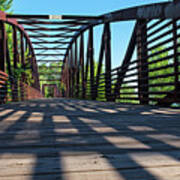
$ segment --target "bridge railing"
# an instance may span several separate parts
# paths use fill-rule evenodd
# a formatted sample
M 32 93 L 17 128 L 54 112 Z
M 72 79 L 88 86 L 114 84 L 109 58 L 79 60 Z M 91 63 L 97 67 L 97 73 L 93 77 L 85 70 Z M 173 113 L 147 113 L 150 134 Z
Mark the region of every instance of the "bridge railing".
M 180 13 L 179 11 L 180 1 L 174 1 L 172 2 L 158 3 L 121 10 L 98 16 L 82 16 L 62 15 L 58 16 L 48 15 L 10 15 L 0 12 L 0 48 L 0 70 L 7 73 L 10 77 L 14 77 L 14 79 L 26 82 L 25 73 L 23 72 L 17 77 L 18 64 L 20 64 L 22 69 L 26 71 L 29 67 L 32 81 L 28 85 L 40 91 L 39 75 L 37 65 L 36 56 L 59 56 L 64 58 L 59 60 L 63 62 L 59 74 L 61 79 L 56 79 L 56 82 L 60 80 L 63 94 L 67 97 L 76 98 L 106 101 L 114 101 L 126 103 L 149 104 L 169 105 L 175 102 L 180 102 L 180 35 Z M 131 20 L 134 22 L 134 26 L 127 49 L 124 56 L 116 57 L 115 48 L 117 53 L 119 47 L 118 34 L 121 35 L 120 29 L 113 34 L 112 25 Z M 11 27 L 12 48 L 9 47 L 9 36 L 7 36 L 7 25 Z M 112 68 L 112 63 L 115 60 L 121 62 L 116 68 Z M 58 53 L 44 53 L 47 49 L 49 52 L 58 50 Z M 39 59 L 47 63 L 53 60 L 47 59 Z M 49 31 L 57 32 L 59 34 L 48 34 Z M 52 41 L 48 41 L 47 38 L 57 38 Z M 32 43 L 29 37 L 36 38 Z M 98 34 L 94 32 L 100 27 Z M 59 26 L 53 29 L 52 25 Z M 29 55 L 25 58 L 26 51 Z M 31 34 L 28 37 L 27 31 Z M 27 28 L 28 24 L 32 28 Z M 41 74 L 48 74 L 43 72 Z M 12 51 L 10 56 L 10 50 Z
M 40 91 L 30 86 L 24 82 L 21 81 L 16 79 L 1 71 L 0 72 L 0 104 L 8 103 L 11 102 L 15 102 L 28 100 L 35 99 L 43 98 L 43 96 L 40 92 Z
M 116 68 L 112 69 L 111 64 L 113 59 L 112 58 L 111 25 L 115 22 L 122 22 L 120 17 L 125 11 L 116 15 L 113 21 L 113 14 L 106 23 L 95 24 L 85 28 L 77 37 L 70 46 L 64 61 L 64 67 L 62 77 L 62 83 L 66 84 L 66 96 L 75 98 L 88 99 L 107 101 L 113 101 L 129 103 L 146 104 L 150 104 L 169 105 L 175 102 L 180 102 L 180 22 L 179 18 L 167 18 L 162 16 L 157 18 L 133 18 L 136 22 L 130 40 L 126 53 L 120 66 Z M 94 30 L 99 24 L 104 25 L 101 37 L 101 42 L 99 50 L 99 58 L 97 63 L 97 67 L 95 67 L 94 54 L 95 49 L 94 48 Z M 88 33 L 88 39 L 86 37 L 85 33 Z M 121 17 L 125 19 L 125 15 Z
M 0 11 L 0 77 L 1 81 L 0 96 L 0 103 L 3 103 L 13 101 L 17 101 L 31 99 L 39 97 L 43 97 L 40 92 L 39 79 L 36 61 L 33 47 L 30 40 L 28 35 L 22 26 L 18 24 L 17 20 L 12 18 L 8 18 L 6 13 Z

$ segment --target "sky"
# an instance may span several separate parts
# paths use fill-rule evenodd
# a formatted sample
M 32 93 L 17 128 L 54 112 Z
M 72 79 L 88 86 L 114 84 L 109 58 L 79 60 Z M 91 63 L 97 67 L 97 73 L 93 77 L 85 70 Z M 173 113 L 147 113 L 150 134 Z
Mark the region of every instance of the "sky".
M 170 0 L 14 0 L 12 8 L 15 14 L 36 14 L 67 15 L 65 14 L 72 15 L 99 15 L 113 11 L 130 7 L 148 4 L 153 3 L 166 2 Z M 128 45 L 129 40 L 133 29 L 134 22 L 122 22 L 111 25 L 112 29 L 112 68 L 119 66 L 121 63 Z M 102 27 L 100 30 L 97 26 L 95 29 L 95 38 L 94 45 L 96 50 L 95 54 L 95 58 L 96 62 L 98 58 L 98 53 L 100 45 L 99 43 L 100 41 Z
M 141 5 L 145 4 L 161 2 L 165 2 L 169 0 L 14 0 L 13 5 L 14 13 L 23 13 L 34 14 L 32 13 L 39 14 L 71 14 L 98 15 L 112 11 L 129 7 Z

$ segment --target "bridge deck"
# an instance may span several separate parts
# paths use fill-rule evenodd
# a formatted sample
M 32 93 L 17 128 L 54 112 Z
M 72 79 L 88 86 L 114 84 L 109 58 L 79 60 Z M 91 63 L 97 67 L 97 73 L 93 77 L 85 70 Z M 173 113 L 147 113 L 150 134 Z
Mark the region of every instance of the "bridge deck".
M 0 180 L 50 180 L 54 179 L 63 180 L 162 180 L 180 180 L 180 110 L 174 109 L 145 106 L 127 105 L 89 101 L 58 99 L 48 100 L 45 99 L 20 103 L 13 103 L 8 105 L 0 106 Z

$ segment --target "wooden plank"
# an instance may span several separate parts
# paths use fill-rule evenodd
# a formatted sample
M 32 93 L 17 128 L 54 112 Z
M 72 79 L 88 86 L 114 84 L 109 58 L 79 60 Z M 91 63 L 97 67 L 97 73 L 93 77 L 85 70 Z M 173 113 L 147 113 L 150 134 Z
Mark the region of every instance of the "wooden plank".
M 111 155 L 113 154 L 107 156 L 98 154 L 86 156 L 64 156 L 61 160 L 64 164 L 64 168 L 62 167 L 57 168 L 57 165 L 60 161 L 58 157 L 46 158 L 40 158 L 38 162 L 42 165 L 38 169 L 36 175 L 58 174 L 60 170 L 62 174 L 66 173 L 69 175 L 73 175 L 70 173 L 79 173 L 79 179 L 84 175 L 82 174 L 92 175 L 92 177 L 96 178 L 97 172 L 105 172 L 103 173 L 109 172 L 117 174 L 117 176 L 121 176 L 121 172 L 126 171 L 131 172 L 129 176 L 130 177 L 148 178 L 148 175 L 143 173 L 143 169 L 142 171 L 141 166 L 142 164 L 144 168 L 148 169 L 154 173 L 156 173 L 162 178 L 160 179 L 167 178 L 172 178 L 178 175 L 177 171 L 180 164 L 180 162 L 158 154 L 154 153 L 143 154 L 139 153 L 140 154 L 120 155 Z M 4 176 L 9 177 L 16 176 L 31 175 L 31 171 L 32 167 L 36 165 L 36 159 L 32 156 L 28 156 L 25 159 L 17 156 L 19 160 L 15 159 L 5 159 L 5 161 L 1 160 L 3 163 L 3 168 L 1 168 L 0 173 L 2 177 Z M 131 156 L 138 161 L 139 164 L 134 164 L 129 160 L 129 156 Z M 108 157 L 112 159 L 112 163 L 108 163 L 106 160 Z M 169 153 L 169 155 L 175 154 L 177 158 L 180 153 Z M 110 164 L 116 165 L 115 170 Z M 9 171 L 12 167 L 15 171 Z M 135 172 L 139 172 L 141 174 L 136 175 Z M 51 167 L 48 170 L 44 167 Z M 170 173 L 164 173 L 165 170 Z M 169 167 L 165 167 L 168 165 Z M 171 171 L 168 170 L 171 169 Z M 88 163 L 87 161 L 88 158 Z
M 60 167 L 62 173 L 68 172 L 81 172 L 105 171 L 115 169 L 111 165 L 112 163 L 116 165 L 117 170 L 123 169 L 134 168 L 141 168 L 140 165 L 143 165 L 143 167 L 150 168 L 162 167 L 167 165 L 171 166 L 176 167 L 180 165 L 180 161 L 169 157 L 173 156 L 173 157 L 178 159 L 180 154 L 177 150 L 173 152 L 168 152 L 167 155 L 163 155 L 160 153 L 153 152 L 151 153 L 140 153 L 118 154 L 110 154 L 104 155 L 96 153 L 92 154 L 76 154 L 73 156 L 63 152 L 55 157 L 41 157 L 39 161 L 43 165 L 38 169 L 45 172 L 47 166 L 51 167 L 49 170 L 57 172 L 56 168 L 57 164 L 56 162 L 60 159 L 61 157 L 65 167 Z M 0 161 L 3 165 L 0 170 L 0 174 L 7 173 L 6 176 L 10 175 L 25 174 L 31 167 L 36 165 L 36 158 L 32 155 L 26 155 L 22 156 L 18 154 L 14 156 L 7 154 L 2 156 Z M 16 169 L 17 170 L 10 173 L 8 171 L 8 167 Z M 137 164 L 133 164 L 129 157 L 132 157 L 132 159 L 136 159 Z M 106 159 L 110 158 L 112 161 L 110 164 Z
M 179 159 L 180 155 L 180 136 L 179 129 L 180 125 L 179 121 L 180 113 L 180 109 L 163 108 L 135 105 L 123 105 L 116 103 L 105 103 L 101 102 L 58 99 L 48 100 L 44 99 L 21 103 L 16 103 L 0 106 L 0 179 L 8 180 L 51 179 L 83 180 L 88 179 L 99 180 L 99 176 L 103 180 L 111 179 L 116 180 L 138 179 L 153 180 L 179 180 L 179 175 L 180 163 Z

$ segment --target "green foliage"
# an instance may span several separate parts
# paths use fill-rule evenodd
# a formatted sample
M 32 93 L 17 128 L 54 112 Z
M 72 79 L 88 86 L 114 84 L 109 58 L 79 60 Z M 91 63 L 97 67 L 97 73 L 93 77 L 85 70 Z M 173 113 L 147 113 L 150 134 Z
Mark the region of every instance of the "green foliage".
M 161 46 L 151 51 L 150 54 L 157 54 L 151 58 L 148 59 L 149 64 L 150 63 L 148 67 L 150 72 L 149 72 L 148 76 L 154 79 L 149 80 L 149 84 L 152 85 L 164 83 L 173 83 L 174 81 L 174 76 L 170 76 L 159 78 L 158 77 L 158 76 L 171 74 L 172 73 L 174 72 L 174 68 L 172 67 L 165 67 L 173 63 L 173 59 L 168 59 L 160 61 L 155 62 L 157 60 L 168 57 L 169 56 L 169 52 L 168 51 L 164 51 L 164 52 L 158 54 L 160 52 L 167 48 L 168 47 Z M 129 84 L 123 84 L 120 93 L 122 93 L 119 97 L 123 99 L 117 100 L 118 102 L 133 103 L 138 103 L 138 101 L 136 100 L 126 100 L 126 98 L 136 98 L 138 97 L 137 90 L 130 88 L 127 87 L 131 85 Z M 149 87 L 149 92 L 169 92 L 174 90 L 174 86 L 167 85 L 165 86 L 159 86 Z M 162 98 L 166 96 L 166 93 L 162 94 L 154 94 L 149 96 L 152 98 Z M 158 70 L 152 70 L 157 68 L 162 68 Z M 154 105 L 154 101 L 149 103 L 153 103 Z
M 172 67 L 168 67 L 170 68 L 165 68 L 158 70 L 150 72 L 149 73 L 149 77 L 156 77 L 156 76 L 169 74 L 174 72 L 174 68 Z M 174 82 L 174 76 L 169 76 L 165 78 L 156 78 L 149 81 L 149 84 L 153 84 L 166 83 Z M 160 61 L 149 65 L 149 70 L 151 70 L 155 68 L 160 68 L 168 65 L 173 63 L 172 60 L 168 59 L 166 60 Z M 155 87 L 150 87 L 149 90 L 151 92 L 164 92 L 171 91 L 175 88 L 172 86 L 159 86 Z M 148 60 L 150 62 L 155 61 L 159 59 L 167 57 L 169 55 L 168 52 L 168 51 L 161 53 Z M 153 54 L 161 51 L 165 49 L 166 47 L 161 46 L 157 48 L 153 50 L 152 50 L 151 54 Z M 151 97 L 160 98 L 162 98 L 166 95 L 151 95 Z
M 56 84 L 59 90 L 62 89 L 66 88 L 65 87 L 64 85 L 59 82 L 61 81 L 54 81 L 52 82 L 47 80 L 53 80 L 51 79 L 57 80 L 55 79 L 60 79 L 61 70 L 62 69 L 58 67 L 62 65 L 62 62 L 57 62 L 59 63 L 52 63 L 48 64 L 42 63 L 44 64 L 39 65 L 39 71 L 40 75 L 39 78 L 44 80 L 45 81 L 40 81 L 40 86 L 42 87 L 43 84 Z M 47 87 L 46 89 L 45 87 L 45 97 L 52 97 L 53 91 L 52 93 L 52 89 L 51 87 Z M 44 74 L 41 74 L 42 73 Z
M 137 98 L 138 96 L 139 95 L 135 94 L 136 92 L 134 88 L 131 88 L 129 87 L 133 85 L 131 84 L 123 84 L 121 89 L 120 90 L 120 94 L 121 92 L 120 96 L 120 100 L 117 100 L 117 102 L 126 103 L 131 103 L 136 104 L 140 102 L 138 100 L 128 99 L 125 98 Z
M 18 62 L 17 67 L 18 68 L 14 69 L 14 75 L 12 75 L 16 78 L 15 79 L 21 80 L 22 74 L 25 74 L 26 78 L 26 83 L 30 85 L 30 84 L 34 83 L 33 76 L 32 75 L 32 71 L 30 66 L 28 63 L 25 67 L 21 67 L 23 66 L 19 63 Z
M 12 31 L 12 26 L 7 24 L 5 24 L 6 33 L 8 45 L 9 53 L 10 51 L 9 55 L 11 60 L 10 64 L 11 62 L 11 68 L 13 65 L 13 60 L 12 62 L 13 56 L 13 41 L 12 36 L 13 38 Z M 11 9 L 13 0 L 0 0 L 0 11 L 4 11 L 5 12 Z M 12 14 L 12 11 L 11 12 Z
M 7 11 L 11 9 L 13 0 L 0 0 L 0 11 Z

